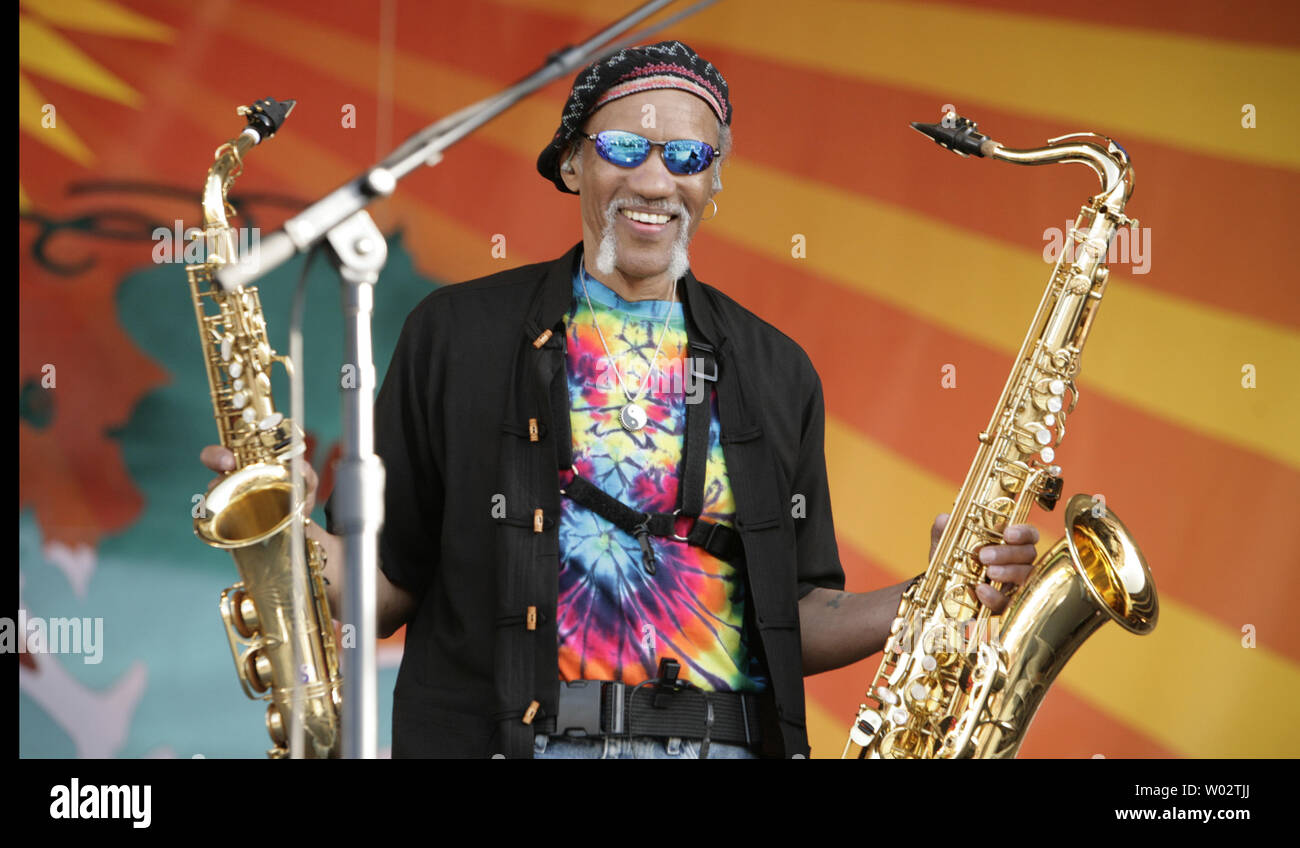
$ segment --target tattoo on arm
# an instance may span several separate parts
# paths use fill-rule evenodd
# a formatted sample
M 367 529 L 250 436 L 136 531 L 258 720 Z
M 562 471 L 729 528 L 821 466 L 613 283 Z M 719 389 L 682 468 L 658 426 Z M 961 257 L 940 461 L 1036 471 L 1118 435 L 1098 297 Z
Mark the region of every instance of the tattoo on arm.
M 839 608 L 843 599 L 848 595 L 844 592 L 838 592 L 836 595 L 827 601 L 826 606 L 832 608 Z

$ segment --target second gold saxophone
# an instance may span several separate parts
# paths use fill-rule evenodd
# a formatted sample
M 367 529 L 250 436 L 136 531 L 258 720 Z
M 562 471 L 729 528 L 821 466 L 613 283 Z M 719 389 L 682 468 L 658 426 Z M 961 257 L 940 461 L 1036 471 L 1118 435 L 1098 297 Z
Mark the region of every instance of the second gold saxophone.
M 293 524 L 302 507 L 294 511 L 290 468 L 295 424 L 276 411 L 271 392 L 270 368 L 277 361 L 290 371 L 293 363 L 270 348 L 262 307 L 255 286 L 226 292 L 213 278 L 219 267 L 235 259 L 235 235 L 227 220 L 227 191 L 242 169 L 243 155 L 260 141 L 275 134 L 295 103 L 267 98 L 237 110 L 249 120 L 247 129 L 217 150 L 205 184 L 203 206 L 207 262 L 186 267 L 221 444 L 235 455 L 235 468 L 206 496 L 204 513 L 195 520 L 195 534 L 207 544 L 231 551 L 241 579 L 221 594 L 220 609 L 241 684 L 249 698 L 269 700 L 265 721 L 274 745 L 267 754 L 276 759 L 298 754 L 290 731 L 295 710 L 302 729 L 300 755 L 309 758 L 338 757 L 340 747 L 341 680 L 332 620 L 323 582 L 324 552 L 315 540 L 305 540 L 303 576 L 295 581 L 293 563 Z
M 1118 228 L 1138 224 L 1123 213 L 1133 187 L 1133 171 L 1125 151 L 1110 139 L 1090 133 L 1059 137 L 1036 149 L 1012 150 L 978 133 L 976 124 L 950 111 L 938 125 L 912 123 L 913 127 L 952 151 L 1027 165 L 1077 162 L 1091 167 L 1101 180 L 1102 190 L 1083 206 L 1055 268 L 955 504 L 927 571 L 904 593 L 877 671 L 854 721 L 842 756 L 862 758 L 1014 758 L 1046 691 L 1070 657 L 1096 629 L 1111 620 L 1134 634 L 1148 634 L 1157 623 L 1158 601 L 1150 570 L 1130 533 L 1103 501 L 1076 494 L 1065 509 L 1065 536 L 1040 558 L 1002 616 L 994 616 L 974 598 L 974 587 L 985 579 L 978 549 L 1001 541 L 1006 526 L 1024 522 L 1033 503 L 1052 510 L 1063 486 L 1054 455 L 1079 396 L 1075 383 L 1085 342 L 1106 287 L 1108 249 Z

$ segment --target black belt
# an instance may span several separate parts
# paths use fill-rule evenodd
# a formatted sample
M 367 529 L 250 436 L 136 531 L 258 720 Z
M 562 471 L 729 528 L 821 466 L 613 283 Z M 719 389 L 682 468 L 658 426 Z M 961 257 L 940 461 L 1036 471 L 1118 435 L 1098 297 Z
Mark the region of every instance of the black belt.
M 648 736 L 661 738 L 674 737 L 712 741 L 754 747 L 760 740 L 759 697 L 751 693 L 707 692 L 696 689 L 665 690 L 652 680 L 634 687 L 613 681 L 567 681 L 561 684 L 558 716 L 538 719 L 535 724 L 539 732 L 551 735 L 587 736 Z M 701 757 L 706 756 L 707 747 L 702 746 Z

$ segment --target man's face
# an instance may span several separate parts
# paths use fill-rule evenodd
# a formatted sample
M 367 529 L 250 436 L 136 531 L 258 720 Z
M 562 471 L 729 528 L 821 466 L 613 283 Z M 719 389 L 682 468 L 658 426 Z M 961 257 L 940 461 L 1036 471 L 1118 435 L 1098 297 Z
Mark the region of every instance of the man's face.
M 675 246 L 682 262 L 686 248 L 712 195 L 713 165 L 698 174 L 684 176 L 671 173 L 663 163 L 660 147 L 653 148 L 644 163 L 630 169 L 607 162 L 596 152 L 594 142 L 584 138 L 575 142 L 583 145 L 582 156 L 572 163 L 576 173 L 561 173 L 567 187 L 579 192 L 588 269 L 594 271 L 600 254 L 629 283 L 665 274 L 673 264 Z M 602 107 L 587 120 L 586 135 L 608 130 L 623 130 L 641 135 L 655 143 L 679 139 L 698 139 L 718 148 L 718 123 L 712 110 L 700 99 L 684 91 L 668 89 L 627 96 Z M 671 216 L 667 223 L 639 223 L 628 216 L 629 211 Z M 608 276 L 609 269 L 599 268 Z

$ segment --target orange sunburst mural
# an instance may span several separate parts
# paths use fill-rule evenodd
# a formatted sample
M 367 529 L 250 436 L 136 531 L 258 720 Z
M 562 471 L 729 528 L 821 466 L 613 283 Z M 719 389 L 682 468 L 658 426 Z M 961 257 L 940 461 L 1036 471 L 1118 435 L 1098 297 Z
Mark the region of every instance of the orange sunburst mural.
M 930 519 L 951 505 L 1051 266 L 1043 252 L 1097 184 L 1083 168 L 1025 169 L 949 156 L 907 128 L 952 104 L 1010 147 L 1032 147 L 1073 130 L 1103 132 L 1124 144 L 1139 177 L 1129 210 L 1144 228 L 1113 276 L 1083 363 L 1081 402 L 1060 452 L 1067 492 L 1102 493 L 1138 537 L 1160 588 L 1160 628 L 1145 639 L 1103 629 L 1069 664 L 1042 707 L 1021 756 L 1298 756 L 1297 731 L 1257 719 L 1277 700 L 1300 696 L 1300 624 L 1290 612 L 1300 558 L 1285 536 L 1300 501 L 1300 390 L 1300 300 L 1289 256 L 1287 201 L 1300 191 L 1294 80 L 1300 78 L 1300 20 L 1287 4 L 1145 3 L 1107 21 L 1022 0 L 785 3 L 724 1 L 664 34 L 689 42 L 727 75 L 735 111 L 735 145 L 716 219 L 703 224 L 691 255 L 696 273 L 787 333 L 809 353 L 823 380 L 827 410 L 827 454 L 840 550 L 850 590 L 894 584 L 922 569 Z M 257 153 L 240 185 L 263 229 L 373 162 L 407 134 L 520 78 L 556 47 L 580 40 L 636 4 L 563 0 L 492 0 L 476 4 L 385 2 L 372 7 L 300 0 L 176 4 L 157 0 L 24 0 L 20 5 L 20 511 L 36 528 L 23 593 L 50 605 L 78 596 L 75 582 L 42 581 L 39 561 L 148 550 L 148 534 L 172 520 L 188 533 L 186 496 L 204 480 L 201 468 L 155 468 L 132 453 L 161 398 L 204 392 L 196 359 L 165 358 L 162 325 L 192 336 L 187 314 L 155 312 L 130 287 L 149 270 L 154 230 L 196 218 L 199 187 L 213 149 L 237 128 L 233 107 L 265 95 L 299 101 L 288 130 Z M 407 293 L 501 269 L 490 247 L 503 234 L 511 266 L 556 257 L 578 237 L 576 206 L 535 175 L 535 157 L 553 131 L 568 82 L 547 87 L 454 148 L 440 167 L 412 177 L 374 214 L 411 263 L 390 272 Z M 815 756 L 836 756 L 874 660 L 807 679 L 807 711 Z M 189 458 L 210 438 L 210 420 L 177 417 L 177 432 L 151 431 Z M 122 753 L 190 744 L 179 730 L 123 744 Z M 25 753 L 63 752 L 55 731 L 23 741 Z M 1045 543 L 1060 536 L 1057 515 L 1034 512 Z M 153 579 L 137 559 L 120 556 L 124 576 Z M 182 498 L 165 519 L 149 493 Z M 397 326 L 412 302 L 389 302 Z M 316 434 L 324 447 L 337 422 Z

